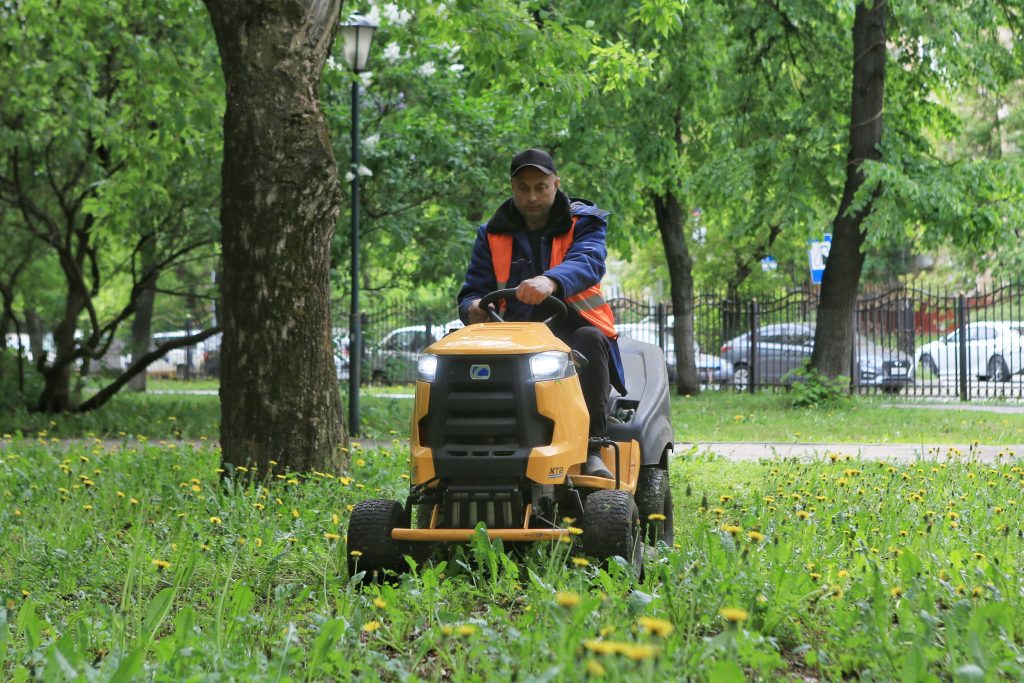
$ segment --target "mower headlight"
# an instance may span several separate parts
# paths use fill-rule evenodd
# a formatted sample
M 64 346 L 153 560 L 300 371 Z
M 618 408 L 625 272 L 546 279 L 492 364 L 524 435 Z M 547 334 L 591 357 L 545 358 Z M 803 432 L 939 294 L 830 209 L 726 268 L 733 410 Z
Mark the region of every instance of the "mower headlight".
M 547 380 L 560 379 L 567 376 L 570 365 L 569 354 L 558 351 L 547 351 L 535 355 L 530 358 L 530 363 L 531 373 L 534 380 Z
M 433 382 L 435 378 L 438 360 L 436 355 L 430 354 L 423 354 L 418 358 L 417 369 L 418 380 L 426 382 Z

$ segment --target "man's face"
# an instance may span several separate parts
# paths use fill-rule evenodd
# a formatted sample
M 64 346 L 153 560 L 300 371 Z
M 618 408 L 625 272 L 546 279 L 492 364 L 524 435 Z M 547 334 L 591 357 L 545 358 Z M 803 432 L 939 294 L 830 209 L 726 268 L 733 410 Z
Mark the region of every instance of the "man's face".
M 511 184 L 515 206 L 529 223 L 535 223 L 543 221 L 547 216 L 555 200 L 556 192 L 559 187 L 559 179 L 554 175 L 549 175 L 534 167 L 526 167 L 519 171 L 511 180 Z

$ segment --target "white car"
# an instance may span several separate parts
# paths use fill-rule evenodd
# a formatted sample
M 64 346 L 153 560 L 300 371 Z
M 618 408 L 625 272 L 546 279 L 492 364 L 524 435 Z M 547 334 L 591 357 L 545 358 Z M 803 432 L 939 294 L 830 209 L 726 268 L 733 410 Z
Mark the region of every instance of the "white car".
M 1016 321 L 982 321 L 967 324 L 965 328 L 966 334 L 966 353 L 967 377 L 1007 382 L 1011 376 L 1024 370 L 1024 323 Z M 915 356 L 922 368 L 939 377 L 957 375 L 960 371 L 960 344 L 959 329 L 916 349 Z

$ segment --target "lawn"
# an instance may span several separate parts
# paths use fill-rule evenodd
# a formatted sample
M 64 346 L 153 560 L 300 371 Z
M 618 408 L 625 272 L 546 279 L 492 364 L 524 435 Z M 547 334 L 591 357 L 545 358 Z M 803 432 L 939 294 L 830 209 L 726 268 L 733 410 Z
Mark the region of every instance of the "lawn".
M 678 442 L 883 443 L 935 443 L 968 444 L 975 441 L 996 446 L 1024 444 L 1024 414 L 1004 414 L 961 410 L 958 404 L 950 404 L 947 410 L 893 407 L 893 403 L 870 397 L 855 397 L 835 408 L 792 408 L 785 393 L 741 394 L 727 392 L 705 392 L 694 398 L 672 396 L 672 418 Z M 0 433 L 36 434 L 44 430 L 49 438 L 88 436 L 120 438 L 126 435 L 144 435 L 152 439 L 217 439 L 219 432 L 219 398 L 215 395 L 195 393 L 158 393 L 141 395 L 124 392 L 115 396 L 106 408 L 83 415 L 46 416 L 27 413 L 0 413 Z M 362 439 L 388 439 L 407 435 L 412 407 L 412 387 L 365 387 L 361 396 Z M 163 390 L 169 385 L 181 392 L 216 389 L 206 380 L 195 382 L 170 381 L 153 385 Z
M 904 466 L 835 459 L 734 464 L 708 457 L 678 458 L 673 464 L 676 542 L 649 555 L 644 580 L 635 583 L 617 564 L 602 569 L 562 544 L 536 545 L 513 558 L 482 538 L 439 562 L 408 573 L 397 586 L 361 588 L 345 575 L 344 538 L 349 510 L 361 498 L 402 495 L 407 454 L 399 441 L 384 450 L 356 451 L 346 476 L 220 470 L 216 449 L 150 442 L 57 444 L 8 437 L 0 452 L 0 653 L 6 680 L 405 680 L 765 680 L 1019 680 L 1024 677 L 1022 557 L 1022 468 L 1014 461 L 988 466 L 961 459 Z
M 677 440 L 688 442 L 916 443 L 946 443 L 967 444 L 975 441 L 1000 446 L 1024 443 L 1024 413 L 1012 414 L 964 410 L 956 403 L 948 404 L 946 410 L 900 407 L 900 402 L 872 397 L 854 397 L 839 405 L 825 408 L 796 408 L 791 406 L 785 393 L 744 394 L 726 391 L 704 393 L 692 398 L 673 396 L 672 401 L 672 419 Z

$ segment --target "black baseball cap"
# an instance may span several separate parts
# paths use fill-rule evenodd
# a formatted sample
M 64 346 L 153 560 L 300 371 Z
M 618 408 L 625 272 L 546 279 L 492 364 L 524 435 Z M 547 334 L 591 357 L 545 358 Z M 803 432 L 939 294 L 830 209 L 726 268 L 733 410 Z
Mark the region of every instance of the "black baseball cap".
M 542 150 L 531 148 L 517 154 L 512 158 L 510 169 L 510 177 L 514 177 L 522 168 L 530 166 L 537 168 L 546 174 L 551 175 L 557 175 L 556 168 L 551 156 Z

